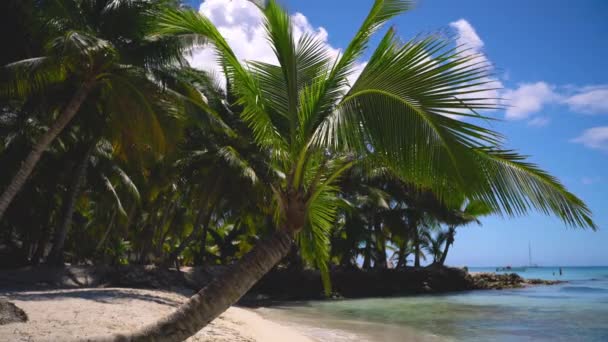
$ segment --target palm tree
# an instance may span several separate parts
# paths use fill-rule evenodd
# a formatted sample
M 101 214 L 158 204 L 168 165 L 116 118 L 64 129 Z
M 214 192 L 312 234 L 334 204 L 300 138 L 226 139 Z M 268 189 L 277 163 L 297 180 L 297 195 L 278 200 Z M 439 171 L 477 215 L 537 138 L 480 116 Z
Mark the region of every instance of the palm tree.
M 430 230 L 424 231 L 425 248 L 429 254 L 433 257 L 433 264 L 437 263 L 442 256 L 443 250 L 443 246 L 447 239 L 448 233 L 445 231 L 437 231 L 434 235 Z
M 411 8 L 411 1 L 377 0 L 355 36 L 340 56 L 334 59 L 312 35 L 294 36 L 290 16 L 273 0 L 262 9 L 267 35 L 278 61 L 278 65 L 256 62 L 242 64 L 211 21 L 192 10 L 167 10 L 161 17 L 160 35 L 198 34 L 207 39 L 215 48 L 229 81 L 230 91 L 242 109 L 240 118 L 252 128 L 255 142 L 262 148 L 271 151 L 271 165 L 285 176 L 272 183 L 275 231 L 166 318 L 133 333 L 113 336 L 117 340 L 146 341 L 181 341 L 194 334 L 233 304 L 290 251 L 294 239 L 299 243 L 302 257 L 313 262 L 322 272 L 327 287 L 327 260 L 329 256 L 329 233 L 336 217 L 339 188 L 336 182 L 344 172 L 356 164 L 380 164 L 389 168 L 401 179 L 432 190 L 446 201 L 455 190 L 481 199 L 508 214 L 523 214 L 534 208 L 557 215 L 568 224 L 594 228 L 587 206 L 553 178 L 533 165 L 524 162 L 518 154 L 503 151 L 498 134 L 468 122 L 456 120 L 443 114 L 477 117 L 474 111 L 493 107 L 478 93 L 487 88 L 483 83 L 489 68 L 474 62 L 476 58 L 449 48 L 450 43 L 434 36 L 402 43 L 391 28 L 382 38 L 358 79 L 349 87 L 348 76 L 353 74 L 355 63 L 369 45 L 371 37 L 387 20 Z
M 86 149 L 81 157 L 81 160 L 76 167 L 72 180 L 68 189 L 67 200 L 64 206 L 65 208 L 65 212 L 60 225 L 55 231 L 52 248 L 47 259 L 47 263 L 57 265 L 63 265 L 63 251 L 65 242 L 69 229 L 70 228 L 78 197 L 82 188 L 85 184 L 87 171 L 91 156 L 97 142 L 92 142 Z
M 44 27 L 47 39 L 42 56 L 12 62 L 4 67 L 0 85 L 0 98 L 10 101 L 36 99 L 52 93 L 51 99 L 58 97 L 60 101 L 44 108 L 49 127 L 38 139 L 0 197 L 0 220 L 15 196 L 21 189 L 43 154 L 55 139 L 81 110 L 87 101 L 96 104 L 92 107 L 103 107 L 107 116 L 119 109 L 121 113 L 127 110 L 132 119 L 141 119 L 148 124 L 148 134 L 156 134 L 156 144 L 163 144 L 158 133 L 161 126 L 154 115 L 153 95 L 144 93 L 146 88 L 158 88 L 157 83 L 150 79 L 149 74 L 163 67 L 184 63 L 182 55 L 186 46 L 184 42 L 174 38 L 150 39 L 146 32 L 156 19 L 150 12 L 176 3 L 169 0 L 139 1 L 110 0 L 76 0 L 40 1 L 40 13 L 47 15 Z
M 464 201 L 459 207 L 458 209 L 453 212 L 453 216 L 449 220 L 448 226 L 449 225 L 446 237 L 445 248 L 438 263 L 442 267 L 445 263 L 450 246 L 454 243 L 454 239 L 457 227 L 475 223 L 481 225 L 480 217 L 490 215 L 495 211 L 485 203 L 480 201 Z

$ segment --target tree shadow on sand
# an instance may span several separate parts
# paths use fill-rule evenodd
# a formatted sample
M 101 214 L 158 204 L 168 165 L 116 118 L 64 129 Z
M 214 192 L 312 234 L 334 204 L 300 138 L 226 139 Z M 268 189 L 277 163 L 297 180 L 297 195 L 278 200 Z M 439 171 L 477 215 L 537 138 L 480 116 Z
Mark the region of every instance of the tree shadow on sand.
M 110 304 L 128 299 L 132 299 L 151 302 L 171 306 L 177 306 L 182 303 L 180 301 L 155 295 L 150 293 L 144 293 L 140 291 L 135 291 L 127 289 L 111 288 L 113 289 L 89 289 L 67 290 L 44 291 L 36 292 L 15 292 L 2 294 L 10 300 L 31 301 L 35 301 L 58 300 L 72 298 L 78 298 L 103 303 Z

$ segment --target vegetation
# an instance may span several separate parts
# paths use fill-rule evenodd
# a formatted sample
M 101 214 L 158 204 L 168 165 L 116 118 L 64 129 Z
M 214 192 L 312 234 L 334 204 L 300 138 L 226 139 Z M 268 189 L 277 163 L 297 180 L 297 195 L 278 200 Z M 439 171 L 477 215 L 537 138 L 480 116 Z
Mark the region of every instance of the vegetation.
M 558 216 L 566 225 L 595 229 L 589 209 L 554 178 L 513 151 L 504 149 L 501 135 L 473 122 L 486 120 L 478 112 L 495 108 L 495 99 L 483 98 L 490 67 L 444 38 L 429 36 L 401 42 L 392 28 L 386 31 L 354 84 L 348 82 L 356 64 L 387 21 L 413 7 L 406 0 L 376 0 L 359 30 L 340 56 L 333 58 L 313 35 L 294 36 L 290 16 L 273 0 L 260 7 L 269 41 L 279 63 L 241 62 L 210 20 L 172 0 L 73 0 L 35 1 L 5 0 L 0 21 L 18 29 L 8 39 L 15 48 L 1 53 L 0 84 L 0 251 L 11 265 L 78 263 L 184 265 L 230 265 L 229 269 L 166 319 L 127 337 L 133 340 L 181 340 L 195 333 L 229 307 L 281 260 L 289 267 L 312 267 L 321 270 L 327 292 L 331 286 L 328 275 L 330 267 L 407 268 L 410 254 L 418 268 L 427 254 L 435 265 L 444 263 L 457 228 L 488 214 L 521 215 L 533 210 Z M 202 46 L 215 50 L 225 74 L 216 76 L 189 67 L 183 55 Z

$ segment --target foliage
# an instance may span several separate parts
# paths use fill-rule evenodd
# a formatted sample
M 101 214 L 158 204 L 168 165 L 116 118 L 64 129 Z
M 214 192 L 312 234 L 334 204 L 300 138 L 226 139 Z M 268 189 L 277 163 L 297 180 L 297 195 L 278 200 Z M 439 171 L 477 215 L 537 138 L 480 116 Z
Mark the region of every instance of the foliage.
M 382 268 L 407 266 L 408 258 L 440 260 L 445 245 L 454 242 L 440 226 L 458 227 L 491 213 L 513 216 L 536 210 L 556 216 L 570 226 L 595 228 L 589 209 L 553 177 L 506 147 L 501 135 L 481 125 L 485 119 L 479 113 L 494 108 L 495 99 L 483 98 L 489 69 L 480 57 L 456 50 L 452 40 L 431 35 L 402 42 L 390 28 L 373 48 L 372 38 L 391 18 L 412 8 L 411 1 L 377 0 L 352 40 L 338 57 L 332 57 L 321 42 L 308 33 L 295 38 L 290 17 L 274 0 L 261 7 L 266 33 L 278 61 L 277 65 L 256 61 L 242 62 L 210 20 L 172 0 L 137 1 L 95 0 L 49 0 L 13 7 L 3 17 L 17 16 L 32 25 L 19 25 L 16 37 L 30 37 L 11 51 L 2 52 L 0 82 L 0 165 L 0 179 L 9 180 L 32 142 L 51 124 L 79 84 L 90 79 L 98 84 L 70 124 L 53 143 L 0 223 L 1 248 L 17 257 L 14 262 L 35 263 L 44 260 L 67 203 L 70 182 L 87 147 L 93 145 L 84 188 L 80 191 L 65 249 L 66 259 L 73 263 L 178 263 L 190 265 L 226 264 L 238 259 L 277 228 L 291 231 L 297 240 L 297 255 L 306 266 L 319 269 L 329 292 L 329 271 L 332 266 Z M 203 43 L 215 50 L 224 73 L 216 76 L 189 67 L 183 55 Z M 369 51 L 371 57 L 358 78 L 350 85 L 356 62 Z

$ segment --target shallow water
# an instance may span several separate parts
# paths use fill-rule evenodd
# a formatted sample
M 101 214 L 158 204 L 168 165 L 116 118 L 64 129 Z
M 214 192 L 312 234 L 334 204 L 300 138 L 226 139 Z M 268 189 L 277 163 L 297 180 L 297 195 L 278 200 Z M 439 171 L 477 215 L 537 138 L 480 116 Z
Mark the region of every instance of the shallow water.
M 261 314 L 289 325 L 318 341 L 428 341 L 443 340 L 466 341 L 550 341 L 608 341 L 608 267 L 563 267 L 563 275 L 559 277 L 558 268 L 532 268 L 520 273 L 522 277 L 533 278 L 568 280 L 565 284 L 549 286 L 539 286 L 522 289 L 473 291 L 456 294 L 332 301 L 312 301 L 260 310 Z M 470 271 L 494 271 L 495 268 L 471 268 Z

